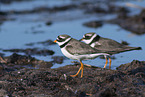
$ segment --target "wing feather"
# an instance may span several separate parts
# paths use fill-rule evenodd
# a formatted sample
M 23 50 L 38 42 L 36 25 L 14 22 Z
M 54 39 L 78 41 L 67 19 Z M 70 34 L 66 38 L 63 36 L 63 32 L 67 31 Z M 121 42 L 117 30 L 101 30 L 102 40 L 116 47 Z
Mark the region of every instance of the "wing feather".
M 66 49 L 66 50 L 72 54 L 82 54 L 80 55 L 85 54 L 93 54 L 91 53 L 95 54 L 93 53 L 98 53 L 101 51 L 94 49 L 88 45 L 75 39 L 73 39 L 67 44 Z

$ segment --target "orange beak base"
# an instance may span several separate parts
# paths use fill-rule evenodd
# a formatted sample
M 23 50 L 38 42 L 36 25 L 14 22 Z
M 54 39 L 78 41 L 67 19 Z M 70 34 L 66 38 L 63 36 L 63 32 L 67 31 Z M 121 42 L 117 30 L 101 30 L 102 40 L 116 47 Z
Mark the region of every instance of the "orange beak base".
M 54 40 L 55 44 L 57 41 L 58 40 Z

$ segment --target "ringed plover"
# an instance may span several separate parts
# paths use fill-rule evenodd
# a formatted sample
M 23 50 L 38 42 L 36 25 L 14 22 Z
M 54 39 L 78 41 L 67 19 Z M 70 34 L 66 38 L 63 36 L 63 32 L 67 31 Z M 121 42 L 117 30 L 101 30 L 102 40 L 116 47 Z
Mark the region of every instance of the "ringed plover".
M 65 35 L 59 35 L 55 41 L 54 42 L 58 44 L 60 47 L 63 54 L 67 57 L 71 59 L 78 60 L 80 62 L 81 66 L 78 71 L 75 75 L 70 75 L 70 76 L 74 77 L 78 75 L 81 70 L 81 77 L 83 77 L 83 71 L 84 67 L 82 61 L 83 60 L 93 59 L 101 55 L 108 56 L 110 56 L 110 54 L 105 53 L 100 51 L 100 50 L 95 49 L 90 46 L 89 45 L 72 38 L 68 35 L 64 34 Z M 111 66 L 111 60 L 109 57 L 110 62 L 109 63 Z
M 84 34 L 83 39 L 82 37 L 81 41 L 85 42 L 85 43 L 90 45 L 92 47 L 98 50 L 106 51 L 110 53 L 110 54 L 114 54 L 127 51 L 136 50 L 141 50 L 141 47 L 132 47 L 125 45 L 122 44 L 114 40 L 106 38 L 104 38 L 100 36 L 93 32 L 88 33 Z

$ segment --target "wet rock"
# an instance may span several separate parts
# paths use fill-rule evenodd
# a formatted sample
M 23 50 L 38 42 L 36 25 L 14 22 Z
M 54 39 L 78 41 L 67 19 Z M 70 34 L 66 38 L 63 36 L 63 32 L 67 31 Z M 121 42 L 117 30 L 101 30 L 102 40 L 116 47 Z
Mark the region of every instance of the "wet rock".
M 9 4 L 15 1 L 25 1 L 23 0 L 0 0 L 0 2 L 5 4 Z
M 133 33 L 137 34 L 138 35 L 144 34 L 145 32 L 145 25 L 144 27 L 145 23 L 145 10 L 141 10 L 143 11 L 138 15 L 133 16 L 129 16 L 121 18 L 120 16 L 115 19 L 111 20 L 109 20 L 110 23 L 114 23 L 119 25 L 123 28 L 132 32 Z
M 51 12 L 49 13 L 60 11 L 64 11 L 72 9 L 77 7 L 77 6 L 73 4 L 68 4 L 70 5 L 56 6 L 55 6 L 51 8 L 42 6 L 43 7 L 38 7 L 31 10 L 27 10 L 19 11 L 11 10 L 6 13 L 13 14 L 27 14 L 34 13 L 47 12 Z
M 4 64 L 0 63 L 0 78 L 2 76 L 6 73 L 5 69 Z
M 39 61 L 39 64 L 37 66 L 38 69 L 47 68 L 49 68 L 53 66 L 53 63 L 51 62 Z
M 58 82 L 59 78 L 59 75 L 57 75 L 57 72 L 53 70 L 48 69 L 46 70 L 33 70 L 27 71 L 23 70 L 15 72 L 11 73 L 13 72 L 6 74 L 8 75 L 0 78 L 2 80 L 7 79 L 7 81 L 5 81 L 5 83 L 0 84 L 4 90 L 6 90 L 8 92 L 9 96 L 19 96 L 17 95 L 21 96 L 32 95 L 38 94 L 41 95 L 42 93 L 48 95 L 52 95 L 54 93 L 58 92 L 59 88 L 61 84 L 62 83 Z
M 4 69 L 2 64 L 0 64 L 0 70 L 3 70 Z
M 112 97 L 131 96 L 137 96 L 144 97 L 145 95 L 144 91 L 145 83 L 144 77 L 145 73 L 143 70 L 138 70 L 138 68 L 145 68 L 145 61 L 139 61 L 135 60 L 130 63 L 122 65 L 116 70 L 112 70 L 100 68 L 91 68 L 85 67 L 84 70 L 84 74 L 83 78 L 80 78 L 80 73 L 78 77 L 73 78 L 68 75 L 74 74 L 76 73 L 80 66 L 70 66 L 72 65 L 62 67 L 55 69 L 45 69 L 47 68 L 40 69 L 36 69 L 32 70 L 24 69 L 19 71 L 15 71 L 9 72 L 4 75 L 3 74 L 0 78 L 1 82 L 0 83 L 1 89 L 5 90 L 9 95 L 10 96 L 33 96 L 37 94 L 40 95 L 54 96 L 55 97 L 62 95 L 60 96 L 74 96 L 74 97 L 78 96 L 85 97 L 83 96 L 102 97 Z
M 126 15 L 130 12 L 128 8 L 121 6 L 120 6 L 109 4 L 108 7 L 108 13 L 113 13 L 120 14 L 124 15 L 122 14 Z
M 16 53 L 13 53 L 12 55 L 5 58 L 5 61 L 6 59 L 7 63 L 18 64 L 22 65 L 20 64 L 43 64 L 44 62 L 44 64 L 48 63 L 41 60 L 38 60 L 33 57 L 24 55 L 20 55 Z
M 37 44 L 41 44 L 46 46 L 49 45 L 53 45 L 57 43 L 55 43 L 51 40 L 45 40 L 47 41 L 37 42 Z
M 88 9 L 86 9 L 85 13 L 107 13 L 107 11 L 103 8 L 99 6 L 89 6 Z
M 126 7 L 120 6 L 119 6 L 112 4 L 106 0 L 107 1 L 101 2 L 97 2 L 96 0 L 97 3 L 92 2 L 94 3 L 90 2 L 91 3 L 83 3 L 81 4 L 81 8 L 85 10 L 85 13 L 90 14 L 94 13 L 101 14 L 112 14 L 113 13 L 122 15 L 120 14 L 124 15 L 128 15 L 126 14 L 130 12 L 129 11 Z
M 100 27 L 104 24 L 103 23 L 102 21 L 89 21 L 91 22 L 87 22 L 83 24 L 84 26 L 96 28 Z
M 0 96 L 3 97 L 8 97 L 7 91 L 2 89 L 0 89 Z
M 7 17 L 7 13 L 5 12 L 0 11 L 0 25 L 4 22 L 2 21 L 6 21 L 8 18 Z
M 7 13 L 2 11 L 0 11 L 0 15 L 5 16 L 7 15 Z
M 2 58 L 5 54 L 4 53 L 0 53 L 0 55 Z
M 78 7 L 74 4 L 71 4 L 62 6 L 58 7 L 55 7 L 50 10 L 52 11 L 62 11 L 75 8 Z
M 28 46 L 34 46 L 36 44 L 34 43 L 28 43 L 24 45 Z
M 28 48 L 26 49 L 8 49 L 10 50 L 7 49 L 2 51 L 7 52 L 12 52 L 16 53 L 21 52 L 25 53 L 27 55 L 44 55 L 42 56 L 53 55 L 54 53 L 54 51 L 50 50 L 45 50 L 47 49 L 41 50 L 37 48 L 32 48 L 34 49 Z
M 6 57 L 5 58 L 6 63 L 3 63 L 1 66 L 1 70 L 8 72 L 13 71 L 20 70 L 24 68 L 31 69 L 47 68 L 49 68 L 53 66 L 53 63 L 51 62 L 46 62 L 42 60 L 35 59 L 34 57 L 24 55 L 20 55 L 15 53 L 10 56 Z
M 132 61 L 132 62 L 127 64 L 123 64 L 118 67 L 117 66 L 117 70 L 123 71 L 127 73 L 135 75 L 137 73 L 141 73 L 139 72 L 144 73 L 145 73 L 144 71 L 145 69 L 145 62 L 143 62 L 145 61 L 141 62 L 137 60 L 136 60 Z
M 15 53 L 10 56 L 6 58 L 7 63 L 18 64 L 31 64 L 34 63 L 32 62 L 36 60 L 36 59 L 30 56 L 25 56 L 19 55 Z
M 116 90 L 115 88 L 105 88 L 104 90 L 100 91 L 101 92 L 94 96 L 98 97 L 96 96 L 101 97 L 117 97 L 117 96 L 116 92 L 115 94 Z
M 45 24 L 49 26 L 53 24 L 52 23 L 51 21 L 47 21 L 49 22 L 45 22 L 47 23 Z
M 37 44 L 41 44 L 45 46 L 57 44 L 55 43 L 51 40 L 48 39 L 48 40 L 40 42 L 32 43 L 25 44 L 25 45 L 30 46 L 36 45 Z
M 62 64 L 64 59 L 66 58 L 62 56 L 53 56 L 52 58 L 54 63 Z
M 38 34 L 43 33 L 45 32 L 40 30 L 38 31 L 39 30 L 31 32 L 34 34 Z

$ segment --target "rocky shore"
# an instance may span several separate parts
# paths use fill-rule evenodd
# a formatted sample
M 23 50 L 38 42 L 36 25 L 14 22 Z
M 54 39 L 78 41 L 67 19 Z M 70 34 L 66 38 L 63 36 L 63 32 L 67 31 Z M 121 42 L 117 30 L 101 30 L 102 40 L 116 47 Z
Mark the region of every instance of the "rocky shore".
M 49 68 L 52 66 L 53 62 L 38 61 L 37 59 L 29 57 L 13 54 L 10 58 L 6 58 L 10 60 L 5 63 L 0 62 L 0 70 L 1 68 L 0 77 L 0 96 L 8 96 L 12 97 L 13 96 L 42 97 L 69 97 L 83 97 L 87 96 L 94 97 L 123 97 L 127 96 L 132 97 L 136 96 L 139 97 L 144 97 L 145 95 L 145 61 L 142 61 L 134 60 L 130 63 L 120 65 L 116 70 L 112 70 L 96 67 L 85 67 L 84 71 L 84 75 L 82 79 L 80 76 L 74 77 L 75 78 L 68 76 L 76 73 L 80 66 L 79 64 L 77 65 L 70 65 L 54 69 Z M 29 63 L 46 65 L 49 67 L 47 67 L 36 69 L 23 68 L 16 70 L 19 66 L 20 65 L 20 67 L 24 64 L 31 64 Z M 13 56 L 18 59 L 12 62 L 10 59 L 14 57 L 11 57 Z M 20 59 L 16 57 L 20 57 L 22 59 Z M 21 61 L 22 64 L 20 64 Z M 23 59 L 23 63 L 22 62 Z M 18 64 L 19 61 L 19 65 Z
M 76 63 L 71 63 L 66 66 L 53 69 L 51 67 L 56 64 L 62 64 L 66 57 L 62 56 L 55 56 L 56 51 L 48 47 L 55 44 L 48 36 L 48 40 L 44 41 L 26 43 L 24 48 L 22 47 L 14 48 L 4 47 L 0 48 L 0 55 L 4 60 L 0 59 L 0 97 L 62 97 L 122 97 L 145 97 L 145 61 L 135 60 L 129 63 L 120 64 L 116 64 L 117 67 L 116 70 L 105 69 L 103 68 L 91 66 L 85 66 L 84 71 L 84 75 L 82 79 L 80 76 L 74 77 L 75 78 L 68 76 L 74 74 L 79 70 L 80 64 Z M 123 29 L 137 35 L 144 35 L 145 31 L 145 10 L 143 7 L 140 13 L 136 15 L 129 15 L 130 13 L 129 6 L 120 6 L 116 5 L 111 2 L 113 0 L 106 0 L 100 1 L 100 0 L 96 3 L 92 2 L 84 2 L 65 5 L 49 7 L 47 6 L 43 6 L 32 8 L 34 9 L 17 10 L 11 9 L 13 10 L 4 11 L 0 10 L 0 27 L 8 21 L 17 21 L 18 16 L 25 17 L 26 15 L 43 14 L 44 17 L 38 16 L 42 19 L 34 20 L 35 22 L 43 20 L 44 25 L 47 25 L 48 29 L 53 33 L 54 31 L 48 28 L 54 24 L 60 23 L 59 19 L 65 21 L 65 18 L 68 18 L 71 22 L 74 18 L 79 20 L 79 16 L 77 17 L 73 17 L 73 13 L 67 17 L 65 17 L 64 13 L 69 15 L 69 11 L 75 11 L 80 10 L 83 14 L 81 18 L 86 14 L 86 17 L 94 15 L 98 16 L 115 15 L 117 17 L 109 19 L 90 20 L 82 23 L 83 26 L 97 29 L 103 27 L 104 24 L 117 24 Z M 32 26 L 30 31 L 24 33 L 29 34 L 38 34 L 49 33 L 39 29 L 35 29 L 34 30 L 35 26 Z M 0 0 L 0 3 L 6 4 L 10 4 L 13 2 L 17 2 L 26 1 L 28 2 L 33 0 Z M 50 56 L 52 61 L 47 61 L 39 60 L 32 55 L 37 56 Z M 48 17 L 50 14 L 54 14 L 55 19 Z M 9 51 L 12 55 L 5 57 L 5 53 L 8 53 Z M 128 45 L 128 41 L 123 41 L 122 44 Z M 43 25 L 37 24 L 36 27 L 45 27 Z M 62 16 L 58 16 L 60 12 L 64 12 Z M 7 30 L 8 26 L 6 26 L 3 30 Z M 60 28 L 58 32 L 61 32 Z M 4 31 L 3 33 L 8 33 Z M 15 32 L 15 29 L 12 31 Z M 137 39 L 134 40 L 138 41 Z M 77 1 L 73 0 L 71 1 Z M 13 24 L 7 24 L 12 25 Z M 81 30 L 84 31 L 84 29 Z

